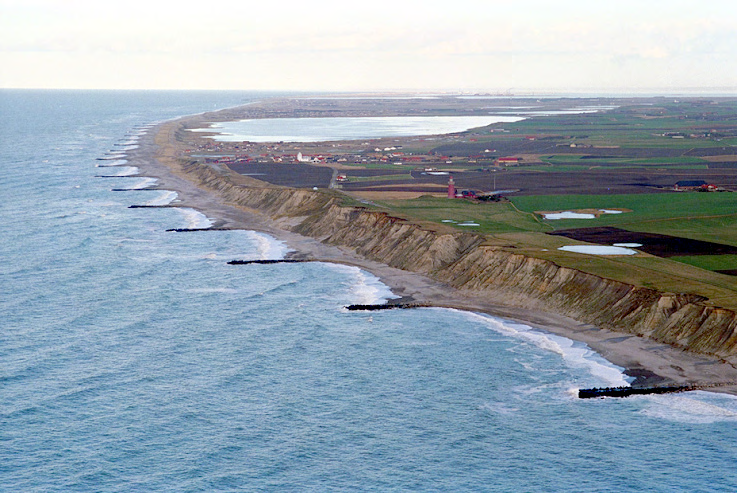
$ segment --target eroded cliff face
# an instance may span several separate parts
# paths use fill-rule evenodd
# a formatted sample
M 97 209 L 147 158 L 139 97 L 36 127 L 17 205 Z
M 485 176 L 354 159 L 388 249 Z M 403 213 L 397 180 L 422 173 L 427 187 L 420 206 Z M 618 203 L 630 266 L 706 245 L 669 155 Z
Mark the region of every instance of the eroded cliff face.
M 552 262 L 489 248 L 481 247 L 466 255 L 448 269 L 452 285 L 461 289 L 484 291 L 502 290 L 516 306 L 529 306 L 558 313 L 600 327 L 645 336 L 657 341 L 683 347 L 695 352 L 729 357 L 737 354 L 737 315 L 732 311 L 705 305 L 703 297 L 697 295 L 662 293 L 652 289 L 637 287 L 557 265 Z
M 637 287 L 557 265 L 549 261 L 517 254 L 483 245 L 483 236 L 466 233 L 442 234 L 427 230 L 380 212 L 339 205 L 338 199 L 326 193 L 267 186 L 242 186 L 234 183 L 233 178 L 202 165 L 188 164 L 188 171 L 202 186 L 218 192 L 231 203 L 266 214 L 286 228 L 329 244 L 349 247 L 366 258 L 408 271 L 420 273 L 459 289 L 481 294 L 498 303 L 555 313 L 603 328 L 639 335 L 696 352 L 727 358 L 737 357 L 737 313 L 704 304 L 705 299 L 696 295 L 663 293 L 650 289 Z

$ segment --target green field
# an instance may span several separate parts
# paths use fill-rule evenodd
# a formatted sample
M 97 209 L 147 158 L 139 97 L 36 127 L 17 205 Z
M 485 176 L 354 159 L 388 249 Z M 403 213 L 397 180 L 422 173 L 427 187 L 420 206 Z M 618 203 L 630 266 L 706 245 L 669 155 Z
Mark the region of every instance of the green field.
M 426 196 L 411 200 L 396 200 L 377 202 L 396 214 L 424 221 L 453 225 L 450 220 L 457 222 L 470 221 L 477 222 L 481 226 L 469 229 L 482 233 L 540 232 L 586 227 L 612 226 L 635 231 L 657 233 L 728 244 L 737 246 L 737 193 L 682 193 L 676 194 L 587 195 L 525 196 L 512 198 L 510 202 L 474 202 Z M 565 211 L 579 209 L 627 209 L 632 211 L 619 214 L 603 214 L 595 219 L 542 220 L 535 211 Z
M 677 167 L 700 168 L 705 169 L 709 164 L 699 157 L 679 156 L 667 158 L 663 157 L 655 158 L 623 158 L 619 157 L 607 158 L 585 158 L 584 155 L 563 155 L 552 155 L 540 158 L 543 161 L 550 164 L 574 164 L 582 166 L 586 166 L 607 165 L 608 168 L 614 166 L 627 167 L 638 166 Z
M 537 117 L 510 124 L 498 125 L 512 132 L 500 138 L 513 138 L 521 133 L 543 137 L 557 137 L 566 142 L 596 146 L 618 146 L 624 148 L 663 148 L 688 150 L 695 147 L 709 148 L 736 145 L 737 139 L 732 133 L 734 125 L 730 121 L 737 112 L 737 102 L 724 100 L 714 105 L 705 105 L 692 109 L 677 103 L 664 103 L 651 107 L 625 105 L 612 111 L 580 115 Z M 492 142 L 501 140 L 498 135 L 491 137 L 483 137 L 478 140 Z M 663 134 L 680 134 L 685 138 L 675 138 L 671 135 Z M 723 127 L 727 129 L 726 136 L 719 133 Z
M 460 230 L 489 234 L 508 233 L 526 231 L 542 232 L 548 229 L 538 220 L 534 214 L 529 214 L 518 211 L 510 202 L 475 202 L 459 199 L 453 199 L 424 196 L 417 199 L 407 200 L 392 200 L 382 201 L 376 203 L 392 210 L 392 214 L 420 221 L 432 222 L 456 227 Z M 458 226 L 457 223 L 470 222 L 478 223 L 479 227 L 471 226 Z
M 576 254 L 557 250 L 562 245 L 578 242 L 543 233 L 561 229 L 600 226 L 612 226 L 635 231 L 657 233 L 737 246 L 737 193 L 694 193 L 671 194 L 527 196 L 517 197 L 510 202 L 474 202 L 426 196 L 411 200 L 395 200 L 376 202 L 380 207 L 389 209 L 391 214 L 421 223 L 435 223 L 446 228 L 485 234 L 489 243 L 518 253 L 546 259 L 565 266 L 639 286 L 649 287 L 666 292 L 690 292 L 705 296 L 720 306 L 737 309 L 737 277 L 711 272 L 715 270 L 737 269 L 737 255 L 660 258 L 651 256 L 615 257 Z M 543 220 L 533 212 L 593 208 L 612 209 L 621 208 L 633 211 L 620 214 L 604 214 L 592 220 Z M 464 221 L 478 223 L 478 227 L 458 226 Z
M 411 174 L 407 173 L 405 174 L 379 175 L 371 176 L 354 176 L 348 175 L 349 182 L 364 182 L 381 181 L 404 180 L 412 179 Z
M 524 166 L 524 171 L 555 172 L 579 172 L 583 169 L 590 168 L 597 168 L 609 170 L 634 170 L 638 168 L 642 168 L 642 164 L 618 164 L 613 161 L 606 164 L 598 164 L 581 161 L 581 164 L 570 164 L 572 163 L 562 164 L 551 163 L 540 165 L 528 165 Z M 708 164 L 702 162 L 701 164 L 671 164 L 649 165 L 655 168 L 662 170 L 698 170 L 709 169 Z
M 371 163 L 368 162 L 364 163 L 343 163 L 343 166 L 351 167 L 355 167 L 357 169 L 393 169 L 395 170 L 399 168 L 397 165 L 386 163 Z
M 522 211 L 530 213 L 537 211 L 562 211 L 582 209 L 627 209 L 633 211 L 620 214 L 603 214 L 595 219 L 546 220 L 545 223 L 555 230 L 585 227 L 612 226 L 639 231 L 643 231 L 702 239 L 719 237 L 729 240 L 729 244 L 737 244 L 737 193 L 708 193 L 684 192 L 680 193 L 609 195 L 567 195 L 545 196 L 523 196 L 511 198 L 512 203 Z
M 711 271 L 728 270 L 737 270 L 737 255 L 704 255 L 700 256 L 687 256 L 671 257 L 671 260 L 682 262 L 703 269 Z

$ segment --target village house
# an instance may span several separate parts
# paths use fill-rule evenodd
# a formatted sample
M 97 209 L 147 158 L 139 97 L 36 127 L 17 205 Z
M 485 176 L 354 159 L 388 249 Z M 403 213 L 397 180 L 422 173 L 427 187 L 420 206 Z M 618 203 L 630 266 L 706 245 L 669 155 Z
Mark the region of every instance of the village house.
M 497 166 L 514 166 L 519 164 L 520 160 L 520 158 L 516 157 L 501 157 L 497 159 Z

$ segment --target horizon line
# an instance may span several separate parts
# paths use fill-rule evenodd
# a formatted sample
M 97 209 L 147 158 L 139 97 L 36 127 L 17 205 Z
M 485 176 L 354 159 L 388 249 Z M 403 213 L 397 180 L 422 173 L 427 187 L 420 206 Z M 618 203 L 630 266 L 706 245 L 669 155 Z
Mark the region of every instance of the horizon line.
M 105 87 L 95 88 L 73 87 L 0 87 L 0 91 L 5 90 L 73 91 L 98 91 L 143 92 L 153 91 L 168 92 L 226 92 L 281 93 L 328 94 L 413 94 L 436 95 L 512 97 L 533 97 L 569 95 L 578 95 L 606 97 L 626 96 L 635 97 L 666 97 L 686 95 L 698 95 L 715 97 L 722 96 L 728 97 L 737 95 L 737 87 L 716 86 L 712 87 L 656 88 L 562 88 L 505 90 L 485 89 L 364 89 L 268 89 L 204 88 L 113 88 Z

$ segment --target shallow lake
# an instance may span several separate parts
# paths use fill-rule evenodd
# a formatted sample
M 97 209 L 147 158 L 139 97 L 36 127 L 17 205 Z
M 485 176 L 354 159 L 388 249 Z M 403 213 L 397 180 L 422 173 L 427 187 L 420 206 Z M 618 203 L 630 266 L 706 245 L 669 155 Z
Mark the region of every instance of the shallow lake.
M 268 118 L 214 123 L 210 128 L 193 130 L 207 132 L 219 132 L 212 139 L 223 142 L 237 142 L 241 141 L 260 142 L 310 142 L 333 141 L 444 134 L 458 132 L 495 123 L 508 123 L 520 121 L 524 117 L 488 115 L 490 116 L 441 116 L 413 117 L 347 117 L 325 118 Z

